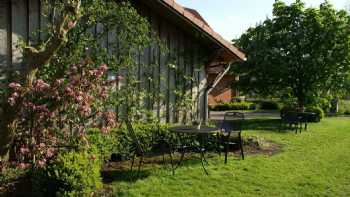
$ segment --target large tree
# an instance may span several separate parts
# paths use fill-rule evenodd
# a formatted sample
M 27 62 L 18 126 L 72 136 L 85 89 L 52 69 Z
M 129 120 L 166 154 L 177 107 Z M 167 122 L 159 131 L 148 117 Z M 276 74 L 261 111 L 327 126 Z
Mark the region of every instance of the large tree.
M 350 19 L 348 13 L 342 10 L 338 12 L 327 0 L 317 8 L 306 8 L 304 3 L 299 0 L 297 0 L 289 6 L 281 1 L 277 0 L 273 6 L 273 17 L 267 19 L 262 23 L 250 29 L 244 34 L 240 38 L 237 43 L 244 51 L 247 55 L 247 61 L 238 66 L 236 72 L 240 72 L 241 76 L 239 84 L 242 90 L 255 92 L 263 96 L 274 96 L 289 95 L 297 100 L 299 107 L 303 107 L 308 103 L 310 98 L 316 98 L 318 95 L 335 93 L 344 88 L 345 83 L 350 67 L 350 58 L 349 54 L 350 48 Z

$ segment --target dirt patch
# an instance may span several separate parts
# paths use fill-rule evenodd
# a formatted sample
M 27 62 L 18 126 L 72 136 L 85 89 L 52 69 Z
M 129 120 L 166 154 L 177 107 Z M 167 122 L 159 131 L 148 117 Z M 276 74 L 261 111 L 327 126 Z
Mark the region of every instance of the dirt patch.
M 245 139 L 244 140 L 244 145 L 243 150 L 244 148 L 244 153 L 250 155 L 256 155 L 260 154 L 265 155 L 272 156 L 281 152 L 282 150 L 282 145 L 270 140 L 265 140 L 264 138 L 256 137 L 249 137 Z

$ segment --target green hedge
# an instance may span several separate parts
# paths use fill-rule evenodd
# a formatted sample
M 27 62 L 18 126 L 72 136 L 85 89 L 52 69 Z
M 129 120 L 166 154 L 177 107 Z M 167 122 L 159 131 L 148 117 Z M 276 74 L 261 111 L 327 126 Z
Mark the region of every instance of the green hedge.
M 229 103 L 224 103 L 218 104 L 214 106 L 212 106 L 209 108 L 213 111 L 221 111 L 238 110 L 255 110 L 257 105 L 251 102 L 227 102 Z
M 275 101 L 268 101 L 264 100 L 262 101 L 258 101 L 258 108 L 262 110 L 279 110 L 280 108 L 279 103 Z

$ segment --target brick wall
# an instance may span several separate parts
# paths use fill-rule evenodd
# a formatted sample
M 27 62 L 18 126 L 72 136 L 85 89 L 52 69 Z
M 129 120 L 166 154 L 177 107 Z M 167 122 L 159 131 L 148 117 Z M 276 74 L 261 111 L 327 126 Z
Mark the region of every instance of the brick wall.
M 232 84 L 235 80 L 235 76 L 229 75 L 225 75 L 219 83 L 213 90 L 210 95 L 209 94 L 208 101 L 209 105 L 214 105 L 221 102 L 229 102 L 233 99 L 232 98 L 236 97 L 236 91 L 233 87 L 232 89 Z M 216 74 L 209 74 L 208 79 L 209 82 L 213 82 L 215 80 L 216 76 Z

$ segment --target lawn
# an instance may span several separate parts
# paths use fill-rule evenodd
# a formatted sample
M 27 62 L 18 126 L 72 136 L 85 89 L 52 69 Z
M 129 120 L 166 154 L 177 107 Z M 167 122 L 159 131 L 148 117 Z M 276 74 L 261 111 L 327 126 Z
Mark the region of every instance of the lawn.
M 308 131 L 297 135 L 292 132 L 276 132 L 276 123 L 269 120 L 251 121 L 244 132 L 245 137 L 252 136 L 274 141 L 282 146 L 282 150 L 278 153 L 271 156 L 263 155 L 248 155 L 244 161 L 230 157 L 227 166 L 223 162 L 223 157 L 216 156 L 209 159 L 209 176 L 205 175 L 199 162 L 188 162 L 176 171 L 176 175 L 172 175 L 170 170 L 163 168 L 146 169 L 141 178 L 134 180 L 120 178 L 108 184 L 117 196 L 241 196 L 350 196 L 350 118 L 328 118 L 317 124 L 312 124 Z

